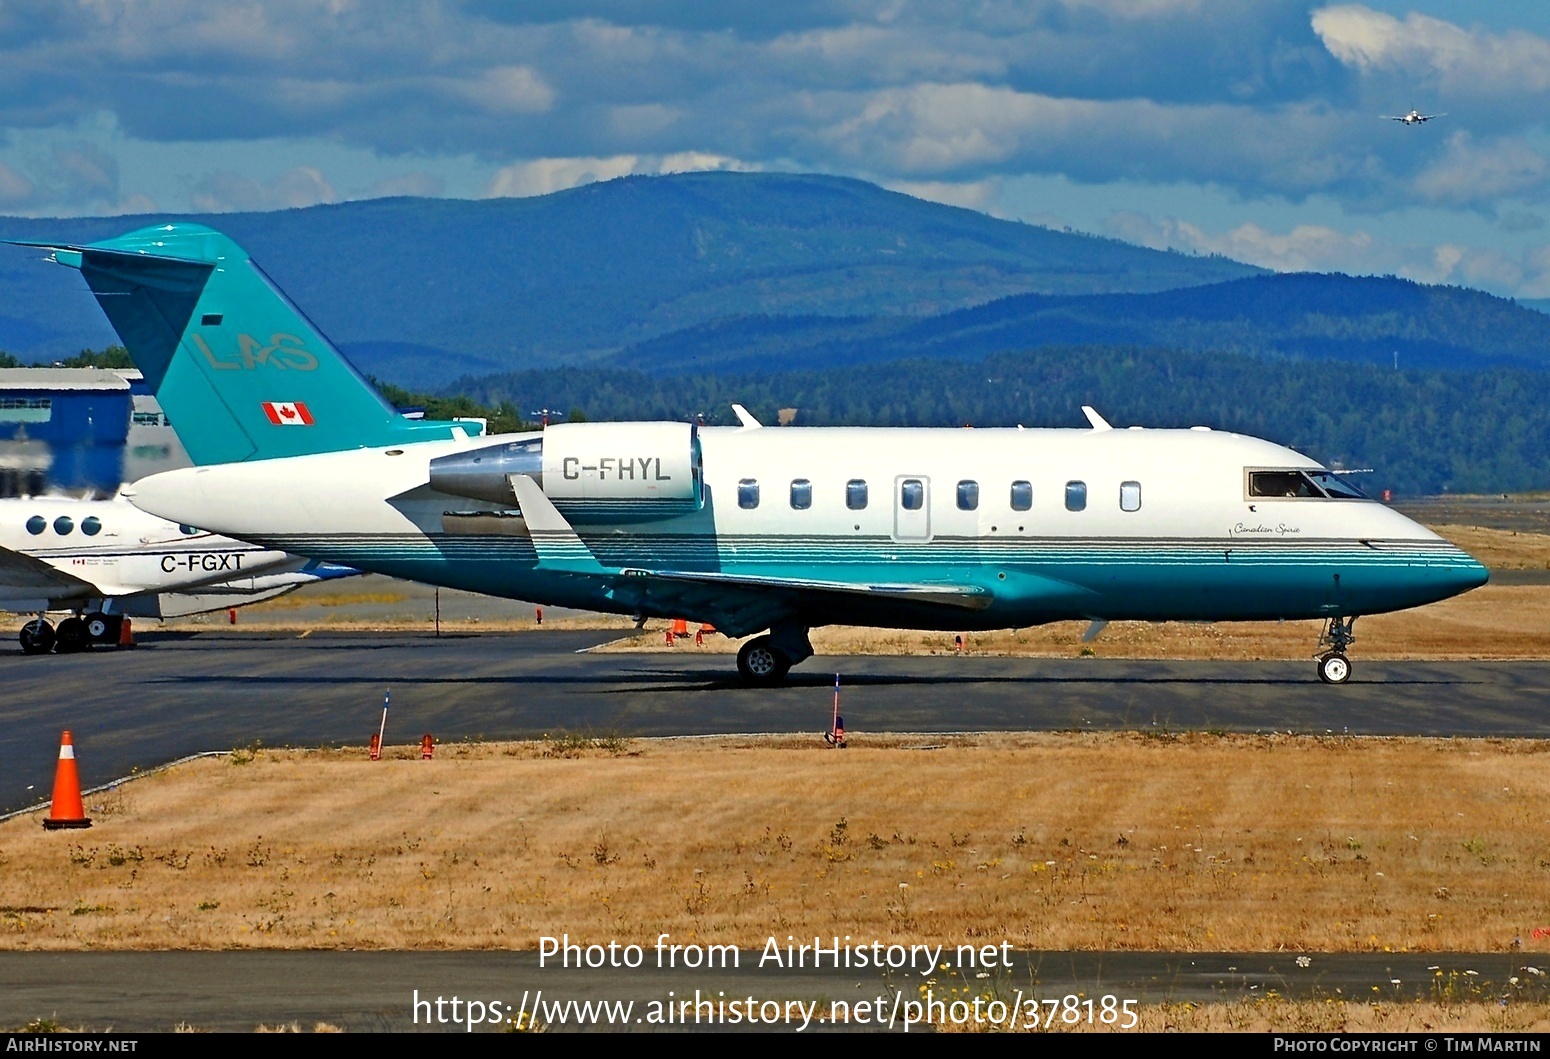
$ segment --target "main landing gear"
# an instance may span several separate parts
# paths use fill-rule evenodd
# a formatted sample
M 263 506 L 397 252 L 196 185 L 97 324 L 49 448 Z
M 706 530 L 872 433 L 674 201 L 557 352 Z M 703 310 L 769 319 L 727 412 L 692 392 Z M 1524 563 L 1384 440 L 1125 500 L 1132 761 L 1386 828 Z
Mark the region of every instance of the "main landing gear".
M 93 612 L 64 618 L 56 627 L 41 615 L 26 623 L 21 629 L 18 637 L 23 653 L 29 655 L 41 655 L 51 652 L 66 654 L 87 650 L 96 645 L 115 645 L 119 642 L 123 621 L 121 616 Z
M 792 624 L 772 627 L 771 633 L 753 638 L 743 645 L 738 653 L 737 662 L 740 675 L 745 683 L 757 686 L 773 686 L 782 682 L 792 666 L 811 657 L 813 651 L 808 638 L 808 627 Z
M 1327 651 L 1318 657 L 1318 674 L 1321 681 L 1327 684 L 1343 684 L 1349 680 L 1352 669 L 1350 661 L 1346 656 L 1346 650 L 1355 638 L 1353 632 L 1355 617 L 1335 617 L 1328 620 L 1320 637 L 1318 646 L 1322 649 L 1328 647 Z

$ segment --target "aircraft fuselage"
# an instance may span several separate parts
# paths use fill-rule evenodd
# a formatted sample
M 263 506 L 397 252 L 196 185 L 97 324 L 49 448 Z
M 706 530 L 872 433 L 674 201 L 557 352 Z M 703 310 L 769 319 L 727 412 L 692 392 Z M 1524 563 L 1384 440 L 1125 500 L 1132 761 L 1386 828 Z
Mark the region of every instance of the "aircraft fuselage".
M 1061 619 L 1232 620 L 1350 616 L 1397 610 L 1443 599 L 1486 582 L 1486 570 L 1470 556 L 1397 512 L 1371 499 L 1254 495 L 1252 473 L 1321 469 L 1315 461 L 1267 441 L 1209 430 L 802 428 L 705 428 L 698 433 L 704 489 L 687 511 L 664 503 L 685 463 L 649 439 L 548 460 L 536 478 L 608 575 L 601 576 L 541 560 L 516 503 L 433 490 L 431 460 L 546 435 L 470 438 L 200 467 L 161 474 L 136 484 L 131 499 L 148 511 L 262 545 L 408 579 L 548 604 L 640 615 L 715 620 L 687 596 L 631 591 L 620 571 L 669 569 L 746 578 L 799 579 L 851 584 L 896 583 L 973 590 L 981 601 L 971 608 L 917 597 L 824 596 L 797 607 L 802 623 L 953 629 L 1022 627 Z

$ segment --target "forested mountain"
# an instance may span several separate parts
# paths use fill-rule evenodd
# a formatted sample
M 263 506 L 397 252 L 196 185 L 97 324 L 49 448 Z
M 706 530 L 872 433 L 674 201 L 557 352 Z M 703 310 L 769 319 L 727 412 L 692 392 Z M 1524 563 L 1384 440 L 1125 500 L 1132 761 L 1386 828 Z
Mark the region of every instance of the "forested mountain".
M 925 319 L 883 318 L 749 317 L 719 321 L 667 335 L 632 347 L 609 360 L 613 365 L 671 371 L 749 372 L 771 367 L 789 369 L 891 361 L 908 358 L 978 359 L 1000 351 L 1075 344 L 1127 345 L 1244 354 L 1264 357 L 1337 360 L 1403 367 L 1477 369 L 1504 366 L 1550 369 L 1550 316 L 1485 293 L 1464 288 L 1428 286 L 1401 279 L 1311 274 L 1262 275 L 1156 293 L 1076 296 L 1019 295 Z
M 362 370 L 401 383 L 426 386 L 465 372 L 586 362 L 664 333 L 747 315 L 928 316 L 1023 292 L 1062 294 L 1161 290 L 1246 276 L 1260 271 L 1231 261 L 1154 251 L 1112 240 L 1055 231 L 921 200 L 846 178 L 781 174 L 702 173 L 614 180 L 534 198 L 481 200 L 381 199 L 288 211 L 189 217 L 233 236 Z M 37 264 L 38 251 L 0 247 L 0 347 L 25 361 L 46 360 L 117 340 L 76 274 Z M 89 242 L 170 218 L 157 216 L 56 220 L 0 219 L 0 238 Z
M 1116 426 L 1179 427 L 1202 425 L 1248 433 L 1295 447 L 1324 462 L 1374 471 L 1359 480 L 1370 489 L 1392 488 L 1402 494 L 1542 489 L 1550 484 L 1550 372 L 1511 370 L 1484 372 L 1426 371 L 1284 359 L 1270 361 L 1243 355 L 1089 346 L 1001 354 L 978 361 L 919 360 L 808 371 L 677 375 L 623 370 L 557 369 L 461 380 L 450 388 L 488 404 L 505 403 L 518 413 L 537 408 L 577 409 L 596 419 L 686 419 L 701 415 L 711 424 L 734 423 L 728 406 L 739 401 L 772 425 L 780 408 L 797 408 L 795 425 L 1084 426 L 1080 405 L 1092 404 Z

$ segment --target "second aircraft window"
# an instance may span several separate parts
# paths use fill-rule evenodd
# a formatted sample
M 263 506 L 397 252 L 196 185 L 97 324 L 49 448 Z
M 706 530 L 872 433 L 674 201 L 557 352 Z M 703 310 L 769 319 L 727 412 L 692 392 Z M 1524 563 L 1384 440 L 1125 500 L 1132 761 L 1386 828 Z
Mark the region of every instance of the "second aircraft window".
M 1011 508 L 1015 511 L 1026 511 L 1031 509 L 1032 503 L 1032 487 L 1030 482 L 1020 480 L 1012 482 L 1010 497 Z
M 961 510 L 972 511 L 977 509 L 979 501 L 979 486 L 976 481 L 964 480 L 957 483 L 957 507 Z
M 846 503 L 848 508 L 852 510 L 861 510 L 867 508 L 868 498 L 868 488 L 865 480 L 849 480 L 846 485 Z
M 805 510 L 810 508 L 812 503 L 812 486 L 810 480 L 798 479 L 792 481 L 790 487 L 790 507 L 797 510 Z
M 741 479 L 738 484 L 738 503 L 740 508 L 747 509 L 753 509 L 758 507 L 760 498 L 758 481 L 751 479 Z

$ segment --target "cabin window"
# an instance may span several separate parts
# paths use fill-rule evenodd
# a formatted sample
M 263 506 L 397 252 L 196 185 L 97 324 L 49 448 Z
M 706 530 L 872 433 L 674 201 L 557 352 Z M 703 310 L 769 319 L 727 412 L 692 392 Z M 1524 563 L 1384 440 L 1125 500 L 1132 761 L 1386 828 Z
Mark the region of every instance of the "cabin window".
M 846 483 L 846 505 L 849 510 L 861 510 L 866 508 L 868 503 L 868 488 L 866 480 L 851 480 Z
M 956 499 L 958 510 L 971 511 L 978 509 L 980 488 L 976 481 L 964 480 L 957 483 Z
M 1141 504 L 1141 487 L 1139 482 L 1128 481 L 1120 484 L 1120 506 L 1122 511 L 1129 512 L 1139 511 Z
M 198 535 L 200 532 L 196 527 L 184 524 L 180 524 L 178 528 L 180 533 L 190 536 Z
M 70 534 L 74 528 L 74 523 L 72 519 L 67 516 L 60 516 L 54 520 L 53 525 L 54 531 L 61 536 Z
M 43 533 L 47 527 L 47 520 L 41 516 L 33 516 L 27 521 L 26 526 L 27 531 L 33 535 L 38 535 Z
M 84 519 L 81 524 L 81 529 L 84 534 L 88 536 L 95 536 L 102 530 L 102 522 L 96 516 L 91 516 Z
M 805 510 L 810 508 L 812 503 L 812 486 L 810 480 L 802 479 L 792 480 L 790 487 L 790 505 L 793 510 Z
M 759 485 L 756 479 L 741 479 L 738 484 L 737 494 L 739 507 L 745 509 L 754 509 L 758 507 L 760 498 Z
M 1079 481 L 1067 481 L 1065 489 L 1065 506 L 1068 511 L 1079 512 L 1085 509 L 1087 502 L 1087 486 L 1085 482 Z
M 1012 482 L 1010 494 L 1010 503 L 1013 511 L 1026 511 L 1031 509 L 1032 503 L 1032 487 L 1030 482 L 1021 480 Z
M 903 509 L 913 511 L 922 509 L 924 499 L 924 485 L 920 480 L 911 479 L 900 483 L 900 504 Z

